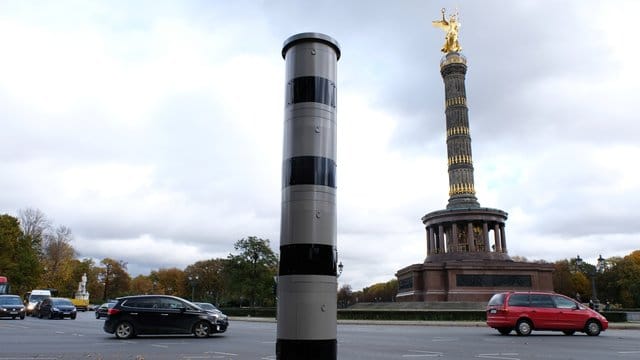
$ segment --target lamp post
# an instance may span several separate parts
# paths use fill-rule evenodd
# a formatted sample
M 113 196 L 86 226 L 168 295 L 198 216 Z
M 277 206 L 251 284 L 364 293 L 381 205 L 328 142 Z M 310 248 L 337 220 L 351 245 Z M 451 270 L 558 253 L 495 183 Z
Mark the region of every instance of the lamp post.
M 197 285 L 199 278 L 199 276 L 197 275 L 190 275 L 189 274 L 188 279 L 192 288 L 191 301 L 195 301 L 195 286 Z
M 594 269 L 590 269 L 588 274 L 591 278 L 592 291 L 591 302 L 595 310 L 598 310 L 599 305 L 599 301 L 597 297 L 596 286 L 595 280 L 596 274 L 601 273 L 605 270 L 606 266 L 606 260 L 600 254 L 597 260 L 597 263 Z M 578 254 L 575 260 L 576 266 L 578 268 L 584 263 Z
M 339 278 L 343 271 L 344 266 L 341 261 L 338 266 L 338 271 L 337 278 Z

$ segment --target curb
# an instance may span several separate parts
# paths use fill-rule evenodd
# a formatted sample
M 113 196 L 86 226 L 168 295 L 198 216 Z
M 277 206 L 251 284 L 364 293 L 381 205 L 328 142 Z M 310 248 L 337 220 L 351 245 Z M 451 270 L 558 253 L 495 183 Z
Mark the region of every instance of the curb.
M 418 326 L 439 326 L 462 327 L 487 327 L 486 322 L 472 321 L 405 321 L 383 320 L 338 320 L 336 323 L 346 325 L 395 325 Z M 640 330 L 640 322 L 612 323 L 610 321 L 608 329 L 621 330 Z M 230 321 L 263 322 L 274 323 L 278 321 L 274 318 L 246 317 L 229 317 Z

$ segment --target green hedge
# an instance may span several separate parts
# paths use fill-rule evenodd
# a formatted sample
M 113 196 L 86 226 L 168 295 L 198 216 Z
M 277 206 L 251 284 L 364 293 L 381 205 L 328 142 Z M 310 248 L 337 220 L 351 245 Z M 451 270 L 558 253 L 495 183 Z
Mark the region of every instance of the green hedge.
M 450 310 L 444 311 L 422 310 L 359 310 L 339 309 L 337 316 L 339 320 L 394 320 L 417 321 L 486 321 L 486 311 L 462 310 Z M 224 308 L 220 309 L 228 316 L 241 317 L 251 317 L 276 318 L 276 308 L 244 308 Z M 627 322 L 626 312 L 621 312 L 609 311 L 601 313 L 607 318 L 609 322 Z
M 473 311 L 467 310 L 451 311 L 405 310 L 397 310 L 393 311 L 381 310 L 338 310 L 338 319 L 351 320 L 396 320 L 419 321 L 486 321 L 486 311 Z
M 274 307 L 265 308 L 261 307 L 252 308 L 246 307 L 240 308 L 220 308 L 221 311 L 228 316 L 241 317 L 255 317 L 276 318 L 276 308 Z
M 627 316 L 626 312 L 612 311 L 608 311 L 600 313 L 610 322 L 627 322 Z

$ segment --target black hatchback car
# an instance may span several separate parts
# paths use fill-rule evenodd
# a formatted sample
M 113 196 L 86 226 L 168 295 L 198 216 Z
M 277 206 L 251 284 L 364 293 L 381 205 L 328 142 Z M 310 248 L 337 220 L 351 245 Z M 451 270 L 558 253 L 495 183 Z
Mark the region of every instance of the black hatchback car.
M 229 322 L 215 314 L 204 310 L 187 300 L 177 297 L 165 295 L 140 295 L 119 298 L 114 306 L 108 310 L 107 318 L 103 326 L 103 330 L 108 333 L 113 334 L 118 338 L 130 338 L 137 335 L 172 334 L 192 334 L 200 338 L 208 337 L 210 334 L 226 330 Z
M 16 295 L 0 295 L 0 317 L 10 317 L 15 320 L 18 316 L 21 320 L 25 318 L 25 308 L 20 297 Z

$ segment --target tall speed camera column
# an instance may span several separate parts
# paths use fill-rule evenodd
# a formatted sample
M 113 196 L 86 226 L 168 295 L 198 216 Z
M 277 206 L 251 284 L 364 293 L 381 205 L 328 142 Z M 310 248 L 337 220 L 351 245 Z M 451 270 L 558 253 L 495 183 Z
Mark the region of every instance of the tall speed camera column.
M 286 62 L 286 86 L 283 167 L 283 178 L 279 273 L 277 290 L 278 298 L 278 314 L 276 351 L 277 359 L 337 359 L 337 306 L 336 302 L 337 280 L 336 266 L 337 262 L 336 237 L 337 233 L 336 194 L 336 69 L 340 51 L 337 41 L 326 35 L 317 33 L 302 33 L 290 37 L 283 44 L 282 55 Z

